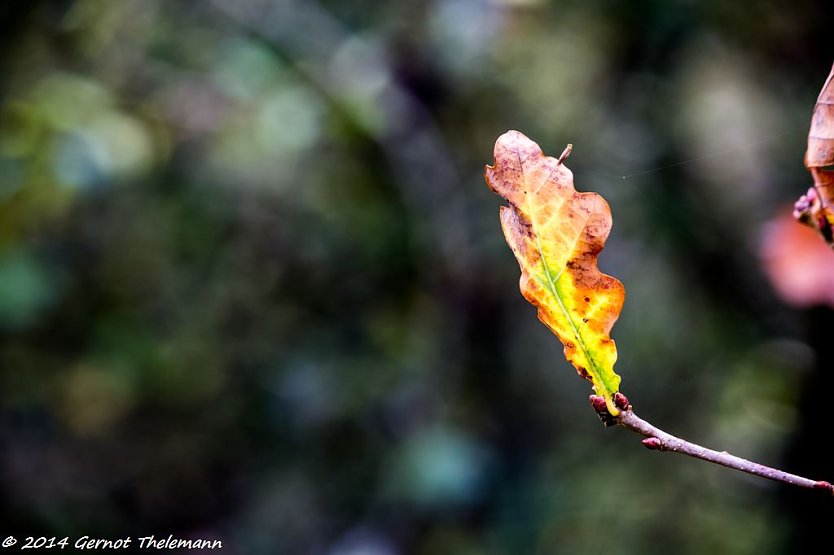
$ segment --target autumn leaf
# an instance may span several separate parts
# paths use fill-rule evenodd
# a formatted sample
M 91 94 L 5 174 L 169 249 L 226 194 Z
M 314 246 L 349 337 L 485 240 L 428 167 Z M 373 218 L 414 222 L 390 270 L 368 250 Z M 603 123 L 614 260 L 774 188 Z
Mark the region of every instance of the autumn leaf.
M 502 207 L 500 216 L 504 234 L 521 267 L 520 289 L 524 297 L 538 309 L 539 319 L 553 331 L 564 345 L 565 356 L 576 368 L 579 374 L 592 382 L 594 390 L 605 399 L 608 410 L 613 416 L 619 413 L 612 396 L 618 391 L 620 378 L 613 370 L 617 357 L 616 346 L 609 333 L 621 310 L 625 293 L 619 280 L 598 271 L 597 258 L 613 224 L 607 201 L 594 192 L 580 193 L 574 189 L 572 172 L 562 163 L 570 151 L 570 144 L 560 159 L 545 156 L 539 146 L 520 132 L 510 130 L 497 140 L 494 151 L 495 165 L 486 167 L 485 176 L 489 187 L 509 202 L 509 206 Z
M 818 97 L 814 110 L 808 138 L 808 146 L 805 157 L 805 165 L 814 174 L 821 168 L 834 165 L 834 65 Z
M 820 93 L 815 105 L 808 137 L 808 145 L 805 156 L 805 164 L 812 176 L 815 185 L 795 203 L 794 217 L 818 231 L 830 245 L 834 245 L 834 171 L 832 167 L 834 163 L 834 66 L 831 71 Z

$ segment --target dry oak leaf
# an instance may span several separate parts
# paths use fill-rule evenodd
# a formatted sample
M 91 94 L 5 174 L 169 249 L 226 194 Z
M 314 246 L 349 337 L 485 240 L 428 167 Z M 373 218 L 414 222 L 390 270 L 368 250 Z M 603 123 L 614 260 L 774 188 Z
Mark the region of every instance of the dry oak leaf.
M 808 138 L 808 144 L 805 156 L 805 164 L 812 176 L 814 184 L 812 188 L 796 202 L 794 209 L 794 217 L 801 222 L 817 230 L 830 245 L 834 246 L 834 72 L 834 65 L 815 103 Z
M 834 165 L 834 65 L 819 95 L 815 105 L 808 137 L 808 145 L 805 156 L 805 164 L 816 178 L 815 169 Z
M 553 331 L 564 345 L 564 354 L 582 376 L 590 380 L 596 393 L 604 398 L 612 416 L 620 413 L 612 399 L 619 387 L 620 378 L 613 370 L 617 357 L 616 345 L 608 334 L 620 313 L 625 297 L 624 287 L 618 280 L 599 271 L 596 260 L 612 227 L 611 211 L 602 196 L 592 192 L 579 193 L 574 189 L 572 172 L 562 163 L 570 151 L 570 144 L 560 159 L 545 156 L 537 144 L 518 131 L 509 131 L 497 139 L 494 152 L 495 164 L 486 167 L 485 176 L 489 187 L 509 202 L 509 206 L 501 207 L 500 217 L 504 234 L 521 267 L 520 289 L 524 297 L 537 308 L 539 319 Z

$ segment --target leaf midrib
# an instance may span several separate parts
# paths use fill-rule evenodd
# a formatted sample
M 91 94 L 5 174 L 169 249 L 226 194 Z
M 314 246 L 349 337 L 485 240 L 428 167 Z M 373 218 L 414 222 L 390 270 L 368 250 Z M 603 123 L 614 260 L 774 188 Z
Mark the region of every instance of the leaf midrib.
M 608 388 L 603 379 L 594 358 L 585 344 L 581 334 L 557 290 L 555 283 L 561 278 L 564 268 L 554 280 L 541 244 L 541 239 L 534 221 L 533 212 L 530 198 L 532 195 L 526 194 L 527 211 L 530 216 L 532 226 L 534 230 L 536 239 L 536 246 L 539 253 L 548 283 L 545 285 L 556 300 L 565 319 L 568 323 L 582 351 L 592 368 L 588 369 L 593 375 L 597 384 L 608 393 Z M 517 153 L 525 190 L 529 190 L 526 173 L 519 153 Z M 575 240 L 570 252 L 575 252 Z M 583 230 L 587 224 L 587 218 L 582 228 Z M 550 181 L 549 175 L 546 181 Z

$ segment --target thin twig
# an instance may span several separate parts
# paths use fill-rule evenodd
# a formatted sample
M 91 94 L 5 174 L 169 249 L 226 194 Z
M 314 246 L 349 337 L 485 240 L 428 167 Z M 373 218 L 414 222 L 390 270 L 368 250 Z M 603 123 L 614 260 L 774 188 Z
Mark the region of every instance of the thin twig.
M 615 416 L 599 411 L 602 406 L 592 395 L 591 403 L 607 425 L 616 425 L 645 436 L 643 444 L 651 450 L 675 452 L 769 479 L 809 489 L 825 490 L 834 495 L 834 487 L 830 482 L 813 480 L 747 460 L 724 451 L 716 451 L 679 438 L 664 431 L 637 416 L 625 398 L 615 400 L 622 410 Z

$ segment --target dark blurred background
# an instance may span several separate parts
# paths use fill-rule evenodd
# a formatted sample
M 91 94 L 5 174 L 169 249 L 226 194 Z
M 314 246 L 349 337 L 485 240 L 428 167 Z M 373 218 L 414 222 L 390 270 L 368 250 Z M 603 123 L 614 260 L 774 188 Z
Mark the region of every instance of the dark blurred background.
M 675 434 L 818 479 L 834 480 L 834 462 L 828 459 L 834 291 L 826 253 L 774 263 L 781 237 L 772 223 L 811 183 L 802 161 L 812 107 L 834 59 L 834 4 L 827 0 L 776 1 L 446 0 L 403 2 L 299 0 L 179 1 L 32 0 L 0 6 L 0 533 L 54 536 L 168 535 L 223 539 L 225 553 L 361 555 L 514 553 L 621 554 L 799 554 L 829 535 L 834 501 L 689 459 L 646 451 L 631 433 L 603 428 L 587 403 L 589 387 L 562 358 L 560 345 L 517 292 L 518 268 L 500 232 L 498 205 L 481 177 L 498 134 L 518 128 L 555 156 L 571 141 L 577 188 L 602 192 L 612 206 L 615 225 L 600 266 L 625 284 L 628 299 L 615 331 L 623 389 L 641 415 Z

